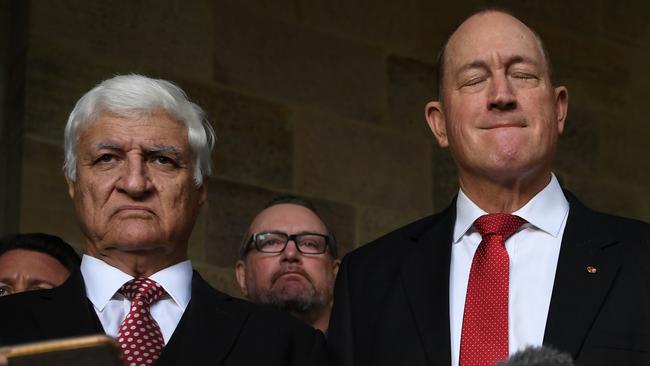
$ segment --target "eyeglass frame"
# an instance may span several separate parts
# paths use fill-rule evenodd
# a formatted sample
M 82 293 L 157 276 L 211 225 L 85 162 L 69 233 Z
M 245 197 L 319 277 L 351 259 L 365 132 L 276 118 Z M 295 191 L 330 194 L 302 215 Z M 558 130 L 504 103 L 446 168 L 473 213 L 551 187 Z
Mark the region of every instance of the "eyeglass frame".
M 270 230 L 272 231 L 265 231 L 252 234 L 250 239 L 248 242 L 248 247 L 247 251 L 254 249 L 260 253 L 271 254 L 276 254 L 283 253 L 287 248 L 289 241 L 293 241 L 297 251 L 304 255 L 320 255 L 330 251 L 330 247 L 331 239 L 329 235 L 319 233 L 307 232 L 303 232 L 296 234 L 288 234 L 284 232 Z M 270 251 L 263 251 L 259 249 L 258 244 L 257 237 L 266 234 L 278 234 L 287 238 L 281 250 L 269 252 Z M 325 239 L 325 246 L 322 252 L 315 252 L 311 253 L 302 251 L 299 244 L 298 238 L 302 236 L 308 236 L 308 235 L 321 237 L 321 238 Z

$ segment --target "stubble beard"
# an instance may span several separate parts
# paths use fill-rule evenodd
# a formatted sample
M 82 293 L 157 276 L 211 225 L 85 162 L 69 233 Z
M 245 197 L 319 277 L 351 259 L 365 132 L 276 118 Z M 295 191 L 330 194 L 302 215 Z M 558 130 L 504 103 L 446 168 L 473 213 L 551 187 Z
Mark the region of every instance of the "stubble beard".
M 301 314 L 306 314 L 318 309 L 325 307 L 329 302 L 327 294 L 319 293 L 311 283 L 298 294 L 288 291 L 286 287 L 272 288 L 262 293 L 258 297 L 260 303 L 271 305 L 275 307 L 292 313 Z

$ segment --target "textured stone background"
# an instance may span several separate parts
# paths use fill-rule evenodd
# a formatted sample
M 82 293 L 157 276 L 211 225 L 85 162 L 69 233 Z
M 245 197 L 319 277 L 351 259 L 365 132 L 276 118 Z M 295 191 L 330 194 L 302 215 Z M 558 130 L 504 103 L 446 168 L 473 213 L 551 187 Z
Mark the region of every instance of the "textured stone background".
M 0 233 L 41 231 L 60 235 L 79 248 L 84 247 L 61 176 L 62 130 L 75 101 L 96 83 L 115 74 L 135 72 L 174 80 L 207 110 L 220 138 L 214 156 L 216 174 L 210 179 L 210 198 L 193 233 L 190 254 L 196 266 L 214 284 L 237 295 L 232 268 L 239 240 L 251 218 L 264 202 L 279 193 L 293 192 L 314 199 L 338 235 L 346 251 L 414 219 L 445 207 L 457 189 L 449 156 L 437 148 L 423 118 L 423 104 L 434 97 L 434 58 L 443 39 L 468 12 L 487 3 L 476 1 L 395 0 L 228 0 L 160 1 L 0 0 Z M 558 78 L 570 91 L 569 121 L 554 168 L 565 185 L 594 208 L 650 221 L 650 165 L 647 150 L 650 127 L 646 117 L 650 84 L 650 2 L 587 1 L 492 1 L 492 5 L 508 7 L 537 29 L 548 45 Z

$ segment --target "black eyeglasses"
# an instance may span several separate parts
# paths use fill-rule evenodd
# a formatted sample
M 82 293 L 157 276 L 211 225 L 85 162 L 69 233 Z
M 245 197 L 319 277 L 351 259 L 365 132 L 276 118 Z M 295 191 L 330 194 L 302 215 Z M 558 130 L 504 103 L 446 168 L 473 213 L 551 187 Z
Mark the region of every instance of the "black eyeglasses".
M 316 233 L 303 233 L 291 235 L 281 232 L 270 231 L 253 234 L 251 241 L 257 250 L 264 253 L 280 253 L 284 251 L 287 245 L 290 240 L 294 242 L 298 251 L 303 254 L 321 254 L 326 252 L 329 242 L 329 236 Z

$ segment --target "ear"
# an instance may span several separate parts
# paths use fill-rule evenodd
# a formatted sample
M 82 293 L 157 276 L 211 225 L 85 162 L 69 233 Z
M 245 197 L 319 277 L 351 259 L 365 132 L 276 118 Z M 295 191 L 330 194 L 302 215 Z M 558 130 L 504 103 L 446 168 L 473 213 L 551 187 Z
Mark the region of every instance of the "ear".
M 560 134 L 563 132 L 568 112 L 568 90 L 565 86 L 560 86 L 555 88 L 555 109 L 558 126 L 558 133 Z
M 238 260 L 235 267 L 235 271 L 236 279 L 239 285 L 241 291 L 244 296 L 248 297 L 248 291 L 246 285 L 245 263 L 241 260 Z
M 425 111 L 425 117 L 430 128 L 438 143 L 440 147 L 444 148 L 448 147 L 448 139 L 446 129 L 446 119 L 442 109 L 442 104 L 438 101 L 431 101 L 426 104 Z
M 65 174 L 64 176 L 65 178 L 68 190 L 69 197 L 74 200 L 75 191 L 74 182 Z
M 335 259 L 333 262 L 333 268 L 332 266 L 334 278 L 336 278 L 337 275 L 341 264 L 341 260 L 339 259 Z

